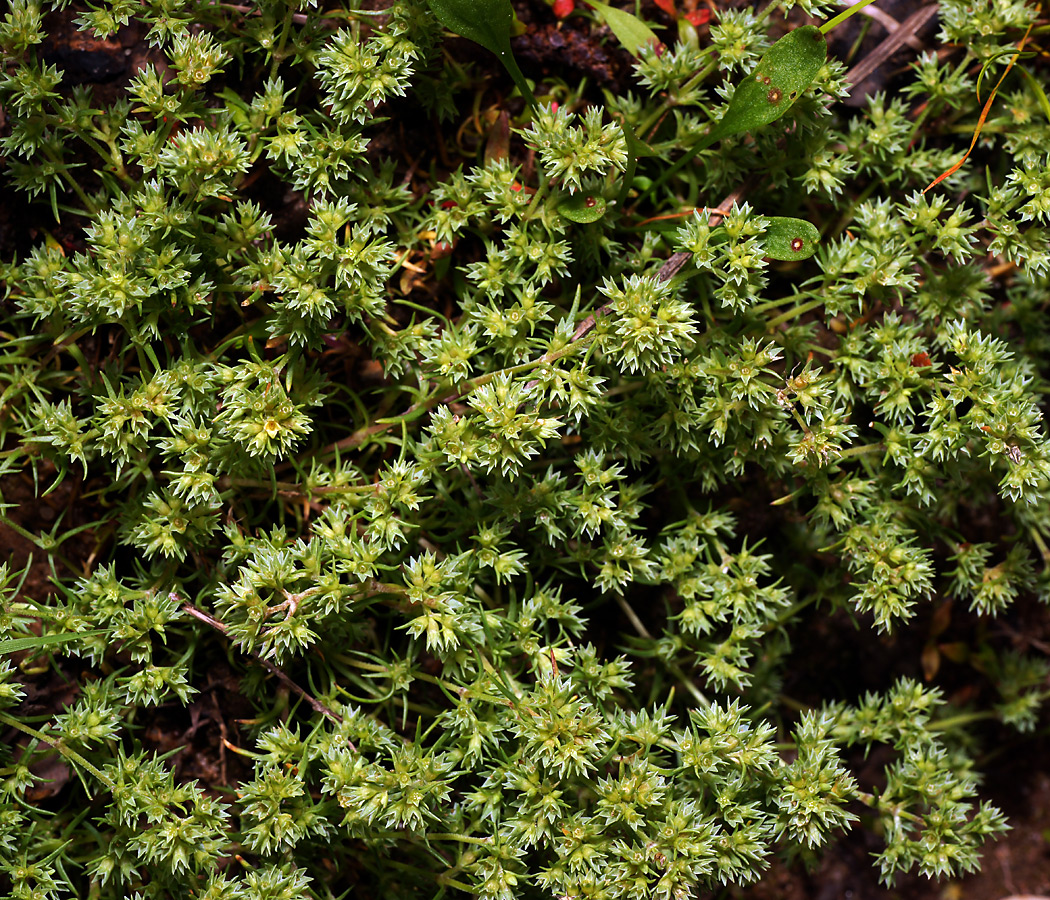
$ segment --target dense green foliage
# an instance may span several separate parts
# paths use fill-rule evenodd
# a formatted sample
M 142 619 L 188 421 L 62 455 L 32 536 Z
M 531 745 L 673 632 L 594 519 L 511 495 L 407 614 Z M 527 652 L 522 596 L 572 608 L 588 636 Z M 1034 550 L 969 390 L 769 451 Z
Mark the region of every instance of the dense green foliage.
M 10 500 L 0 511 L 50 565 L 55 592 L 31 596 L 17 567 L 4 567 L 0 602 L 0 885 L 13 898 L 493 897 L 677 898 L 759 878 L 773 853 L 807 857 L 854 826 L 878 832 L 880 876 L 968 872 L 1005 821 L 978 793 L 976 724 L 994 722 L 1032 732 L 1047 694 L 1048 662 L 973 633 L 953 654 L 987 689 L 970 709 L 953 708 L 940 688 L 884 666 L 882 681 L 842 697 L 810 684 L 804 703 L 785 695 L 784 678 L 804 684 L 807 660 L 791 653 L 819 621 L 849 610 L 875 653 L 947 600 L 979 622 L 1049 588 L 1050 448 L 1040 412 L 1050 340 L 1050 106 L 1024 58 L 1006 75 L 974 157 L 926 194 L 922 190 L 965 152 L 983 103 L 1039 11 L 1014 0 L 941 0 L 939 54 L 915 55 L 903 87 L 846 107 L 847 69 L 812 25 L 834 11 L 820 0 L 723 10 L 708 28 L 648 22 L 668 46 L 654 47 L 627 13 L 598 10 L 636 55 L 630 92 L 553 77 L 533 81 L 534 108 L 482 49 L 445 34 L 426 3 L 400 1 L 384 12 L 263 0 L 249 7 L 188 0 L 100 0 L 74 14 L 99 39 L 131 24 L 152 49 L 117 97 L 100 104 L 45 57 L 45 11 L 36 0 L 15 0 L 0 25 L 3 177 L 28 206 L 33 246 L 0 264 L 3 280 L 0 486 L 29 471 L 40 494 L 76 495 L 75 509 L 46 532 L 26 531 Z M 236 784 L 177 777 L 145 725 L 159 709 L 202 711 L 215 665 L 232 668 L 253 717 L 225 720 L 221 749 L 241 766 Z M 37 716 L 24 700 L 27 684 L 51 669 L 79 686 L 65 707 Z M 75 776 L 43 804 L 27 800 L 55 750 Z M 876 781 L 860 781 L 857 763 L 867 752 L 883 763 Z M 783 49 L 806 39 L 820 52 L 804 65 Z M 617 41 L 583 8 L 592 40 Z

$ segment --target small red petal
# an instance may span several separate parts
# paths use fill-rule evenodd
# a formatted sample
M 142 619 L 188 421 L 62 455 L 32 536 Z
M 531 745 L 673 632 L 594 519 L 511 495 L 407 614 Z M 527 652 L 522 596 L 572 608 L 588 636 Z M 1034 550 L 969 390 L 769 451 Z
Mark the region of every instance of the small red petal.
M 710 21 L 711 15 L 711 10 L 707 8 L 685 13 L 684 16 L 690 23 L 696 27 L 706 24 Z
M 914 367 L 928 367 L 932 365 L 932 360 L 925 351 L 921 351 L 921 352 L 914 354 L 911 359 L 911 365 Z
M 516 192 L 522 191 L 522 185 L 516 181 L 511 184 L 511 189 Z
M 448 209 L 456 207 L 458 204 L 454 201 L 450 200 L 446 200 L 442 202 L 441 207 L 443 209 Z
M 575 8 L 575 0 L 554 0 L 553 7 L 553 11 L 555 16 L 560 19 L 564 18 L 571 14 Z

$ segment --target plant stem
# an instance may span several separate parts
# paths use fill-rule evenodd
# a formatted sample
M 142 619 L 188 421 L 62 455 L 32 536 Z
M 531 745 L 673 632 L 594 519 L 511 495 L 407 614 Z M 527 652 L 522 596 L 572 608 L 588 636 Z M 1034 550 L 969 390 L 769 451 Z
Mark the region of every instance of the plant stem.
M 839 459 L 857 456 L 861 456 L 883 451 L 885 448 L 881 442 L 875 442 L 864 445 L 850 447 L 838 453 Z
M 463 834 L 451 833 L 428 833 L 427 838 L 431 840 L 449 840 L 475 844 L 485 846 L 491 846 L 492 842 L 492 837 L 479 838 Z
M 997 718 L 997 714 L 991 710 L 962 713 L 946 718 L 931 722 L 926 726 L 929 731 L 948 731 L 977 722 L 990 720 Z
M 820 27 L 821 33 L 826 34 L 835 27 L 845 21 L 853 15 L 872 3 L 875 0 L 860 0 L 860 1 L 830 20 Z
M 341 451 L 358 447 L 370 438 L 387 431 L 396 425 L 414 420 L 441 404 L 454 402 L 501 375 L 515 375 L 543 365 L 548 365 L 576 352 L 579 344 L 586 333 L 580 325 L 571 343 L 557 351 L 547 353 L 535 360 L 482 375 L 464 382 L 454 390 L 449 382 L 444 382 L 425 400 L 415 403 L 400 415 L 362 427 L 346 438 L 332 444 L 312 456 L 319 458 Z
M 767 329 L 771 331 L 792 319 L 818 308 L 823 305 L 825 301 L 823 297 L 817 297 L 817 298 L 797 306 L 770 320 L 767 324 Z
M 26 734 L 51 747 L 71 762 L 78 765 L 91 774 L 111 791 L 115 788 L 113 782 L 100 770 L 78 753 L 62 743 L 61 739 L 54 741 L 41 732 L 23 723 L 4 712 L 0 712 L 0 722 L 21 731 Z
M 711 704 L 709 700 L 678 665 L 672 661 L 665 661 L 664 664 L 668 672 L 679 681 L 701 706 L 705 708 Z M 652 636 L 624 597 L 617 595 L 616 601 L 640 636 L 646 640 L 653 641 Z
M 271 662 L 255 653 L 248 653 L 261 665 L 274 675 L 287 687 L 302 698 L 317 712 L 336 722 L 342 722 L 343 718 L 320 702 L 297 684 L 285 673 Z M 226 625 L 195 607 L 187 601 L 182 601 L 182 608 L 191 615 L 228 637 L 228 629 Z M 173 598 L 178 596 L 172 591 Z

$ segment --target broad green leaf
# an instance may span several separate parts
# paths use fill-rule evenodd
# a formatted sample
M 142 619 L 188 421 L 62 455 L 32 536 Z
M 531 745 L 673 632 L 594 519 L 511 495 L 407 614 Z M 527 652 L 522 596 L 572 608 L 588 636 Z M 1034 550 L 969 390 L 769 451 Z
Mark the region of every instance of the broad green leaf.
M 607 209 L 607 202 L 603 197 L 583 192 L 579 192 L 558 204 L 557 210 L 562 217 L 576 223 L 585 224 L 597 221 L 604 216 Z
M 630 13 L 610 6 L 597 0 L 587 0 L 588 4 L 610 29 L 621 44 L 634 56 L 639 56 L 642 49 L 651 43 L 660 43 L 654 32 L 637 17 Z
M 454 33 L 478 43 L 499 56 L 510 53 L 510 38 L 514 12 L 509 0 L 429 0 L 429 6 L 441 24 Z
M 700 152 L 723 138 L 739 133 L 752 131 L 783 116 L 815 78 L 827 58 L 827 45 L 823 34 L 816 26 L 803 26 L 790 32 L 776 42 L 761 59 L 753 72 L 737 86 L 726 113 L 713 130 L 703 137 L 674 164 L 663 172 L 650 189 L 655 189 L 686 165 Z
M 815 226 L 802 219 L 787 217 L 765 217 L 766 229 L 762 237 L 765 254 L 774 259 L 792 261 L 806 259 L 814 254 L 821 236 Z
M 37 649 L 47 645 L 67 642 L 94 635 L 101 634 L 98 630 L 76 633 L 56 633 L 4 640 L 0 642 L 0 654 L 13 653 L 26 650 Z
M 701 142 L 701 149 L 725 137 L 754 130 L 783 116 L 806 88 L 810 85 L 826 61 L 827 47 L 824 36 L 816 26 L 803 26 L 790 32 L 775 43 L 760 60 L 755 70 L 736 88 L 727 111 L 715 128 Z
M 454 33 L 477 43 L 496 54 L 529 104 L 535 108 L 536 101 L 513 56 L 510 44 L 514 15 L 510 0 L 428 0 L 431 11 L 442 25 Z

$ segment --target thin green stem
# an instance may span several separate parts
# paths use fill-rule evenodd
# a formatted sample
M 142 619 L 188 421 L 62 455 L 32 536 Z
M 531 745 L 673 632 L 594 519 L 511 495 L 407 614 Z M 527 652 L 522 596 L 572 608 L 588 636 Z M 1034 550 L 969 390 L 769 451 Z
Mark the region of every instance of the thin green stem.
M 543 179 L 540 183 L 538 187 L 534 193 L 528 206 L 522 215 L 522 219 L 527 222 L 535 213 L 542 198 L 545 196 L 550 183 L 549 180 Z
M 522 96 L 527 102 L 533 111 L 537 111 L 539 108 L 537 101 L 517 63 L 509 49 L 509 44 L 508 49 L 499 54 L 499 58 L 510 75 Z
M 1034 525 L 1029 528 L 1029 533 L 1033 541 L 1039 549 L 1045 568 L 1050 567 L 1050 550 L 1042 536 Z
M 818 308 L 823 305 L 825 301 L 823 297 L 817 297 L 817 298 L 797 306 L 770 320 L 767 324 L 767 329 L 771 331 L 792 319 Z
M 798 601 L 782 613 L 773 621 L 767 624 L 763 631 L 768 632 L 784 625 L 800 612 L 807 607 L 814 604 L 818 598 L 816 594 L 811 594 L 807 599 Z
M 714 72 L 717 70 L 719 64 L 718 60 L 713 60 L 692 76 L 679 90 L 679 94 L 687 94 L 696 88 Z M 713 45 L 704 50 L 700 55 L 705 55 L 710 52 L 712 52 L 716 49 Z
M 652 636 L 624 597 L 617 594 L 616 599 L 617 603 L 625 614 L 632 625 L 641 637 L 647 640 L 653 640 Z
M 686 673 L 676 663 L 667 663 L 666 667 L 669 673 L 677 679 L 695 699 L 701 707 L 705 708 L 709 707 L 711 702 L 700 690 Z
M 655 108 L 639 125 L 636 132 L 644 136 L 673 108 L 681 105 L 671 96 L 659 103 Z M 676 96 L 686 95 L 698 86 L 717 69 L 718 61 L 713 61 L 701 69 L 675 91 Z M 714 52 L 715 47 L 711 46 L 702 50 L 699 56 L 704 56 Z
M 851 447 L 841 451 L 838 455 L 839 459 L 857 456 L 869 455 L 875 453 L 880 453 L 885 450 L 885 446 L 880 442 L 869 443 L 869 444 Z
M 445 840 L 456 841 L 484 846 L 491 846 L 492 842 L 492 837 L 479 838 L 463 834 L 451 833 L 428 833 L 427 838 L 431 840 Z
M 548 365 L 576 352 L 582 347 L 588 346 L 594 337 L 582 337 L 557 351 L 547 353 L 532 361 L 485 374 L 469 380 L 454 388 L 452 384 L 444 382 L 425 400 L 419 401 L 400 414 L 362 427 L 349 436 L 313 454 L 314 458 L 321 458 L 340 451 L 358 447 L 369 439 L 387 431 L 403 422 L 414 421 L 441 404 L 459 399 L 501 376 L 519 374 L 544 365 Z
M 45 145 L 42 152 L 55 167 L 63 179 L 77 196 L 83 205 L 85 210 L 90 216 L 98 213 L 98 207 L 90 198 L 70 171 L 65 167 L 57 156 L 48 150 Z
M 848 19 L 853 15 L 874 2 L 874 0 L 860 0 L 860 1 L 830 20 L 820 27 L 821 33 L 826 34 L 835 27 Z
M 458 890 L 469 894 L 473 894 L 477 893 L 477 888 L 463 882 L 439 874 L 436 877 L 437 882 L 442 885 L 454 888 Z
M 997 718 L 997 714 L 991 710 L 962 713 L 932 722 L 927 725 L 927 730 L 941 732 L 948 731 L 982 721 L 986 721 Z
M 61 739 L 53 740 L 41 732 L 23 723 L 4 712 L 0 712 L 0 722 L 16 729 L 52 748 L 71 762 L 81 767 L 92 775 L 111 791 L 115 789 L 115 785 L 104 773 L 78 753 L 62 743 Z
M 668 661 L 664 663 L 668 672 L 681 683 L 700 705 L 705 708 L 710 705 L 710 701 L 699 689 L 688 675 L 673 661 Z M 616 600 L 639 636 L 649 641 L 654 641 L 653 637 L 624 597 L 617 595 Z
M 777 308 L 798 298 L 801 295 L 796 293 L 767 301 L 749 308 L 749 312 L 753 314 L 760 315 Z
M 390 675 L 390 667 L 358 660 L 344 654 L 336 654 L 332 657 L 339 663 L 366 671 L 384 675 Z M 425 672 L 413 671 L 411 674 L 413 679 L 429 683 L 442 688 L 450 692 L 458 691 L 459 686 L 451 682 L 445 681 Z
M 374 492 L 377 486 L 372 483 L 349 485 L 319 485 L 308 488 L 299 483 L 243 478 L 225 478 L 219 480 L 218 486 L 222 491 L 229 487 L 244 487 L 264 489 L 268 492 L 275 489 L 279 492 L 298 496 L 333 495 Z
M 270 70 L 270 80 L 275 79 L 280 64 L 284 58 L 284 50 L 294 20 L 295 10 L 295 6 L 289 3 L 285 16 L 280 37 L 277 46 L 274 50 Z

